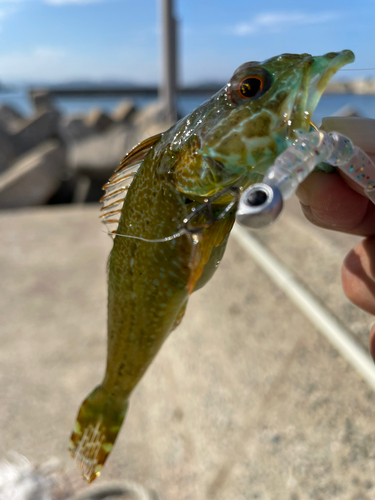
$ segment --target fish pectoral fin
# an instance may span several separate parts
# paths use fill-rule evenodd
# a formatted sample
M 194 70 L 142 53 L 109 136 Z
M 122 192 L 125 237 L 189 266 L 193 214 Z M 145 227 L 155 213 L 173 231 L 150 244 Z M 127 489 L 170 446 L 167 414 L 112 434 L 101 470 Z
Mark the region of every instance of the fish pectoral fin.
M 204 264 L 202 272 L 200 276 L 197 280 L 194 286 L 194 291 L 196 291 L 203 287 L 212 277 L 216 270 L 223 257 L 229 236 L 229 232 L 228 235 L 222 243 L 217 246 L 213 246 L 210 256 L 207 262 Z
M 203 286 L 213 275 L 224 253 L 228 237 L 235 221 L 235 211 L 228 214 L 223 219 L 213 222 L 208 228 L 204 229 L 199 239 L 198 244 L 195 245 L 190 264 L 191 268 L 191 273 L 187 287 L 189 294 Z M 202 281 L 198 281 L 202 278 Z M 216 250 L 214 249 L 220 247 Z

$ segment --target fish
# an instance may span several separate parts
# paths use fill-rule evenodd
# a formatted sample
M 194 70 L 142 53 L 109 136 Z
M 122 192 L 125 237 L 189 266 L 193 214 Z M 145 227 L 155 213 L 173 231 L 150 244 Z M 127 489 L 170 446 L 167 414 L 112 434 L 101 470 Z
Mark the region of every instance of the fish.
M 184 315 L 190 295 L 205 285 L 214 274 L 223 256 L 230 232 L 235 221 L 235 208 L 239 192 L 261 179 L 280 153 L 293 143 L 297 132 L 308 132 L 313 127 L 311 116 L 329 80 L 340 68 L 354 60 L 354 55 L 349 49 L 320 56 L 305 54 L 282 54 L 262 62 L 254 61 L 242 64 L 224 87 L 204 103 L 165 132 L 146 139 L 128 153 L 104 188 L 102 217 L 114 239 L 108 262 L 108 342 L 106 367 L 103 382 L 91 392 L 80 407 L 68 448 L 82 470 L 83 477 L 90 483 L 99 475 L 113 447 L 128 410 L 130 396 L 170 333 L 179 325 Z

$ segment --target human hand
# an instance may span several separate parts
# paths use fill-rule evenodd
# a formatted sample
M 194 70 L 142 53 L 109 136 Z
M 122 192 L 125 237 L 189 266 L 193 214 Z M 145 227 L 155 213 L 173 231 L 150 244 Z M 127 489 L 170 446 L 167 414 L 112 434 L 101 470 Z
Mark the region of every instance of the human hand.
M 337 174 L 326 174 L 322 172 L 313 172 L 301 185 L 296 193 L 300 201 L 304 214 L 308 220 L 317 226 L 356 235 L 365 236 L 364 240 L 351 250 L 344 260 L 342 268 L 342 283 L 345 294 L 353 303 L 371 314 L 375 315 L 375 206 L 363 193 L 362 189 L 339 170 Z M 370 332 L 370 352 L 375 362 L 375 324 Z M 363 149 L 375 164 L 375 154 L 367 148 L 365 144 L 361 144 L 361 139 L 357 138 L 355 144 Z M 354 140 L 347 131 L 339 130 L 336 122 L 335 128 L 330 128 L 348 136 Z M 340 124 L 339 116 L 335 119 Z

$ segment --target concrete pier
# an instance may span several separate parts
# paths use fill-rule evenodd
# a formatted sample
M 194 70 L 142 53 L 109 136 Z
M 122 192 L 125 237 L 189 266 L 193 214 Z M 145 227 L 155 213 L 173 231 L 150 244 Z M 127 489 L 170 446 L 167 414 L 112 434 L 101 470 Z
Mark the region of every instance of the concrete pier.
M 231 238 L 225 257 L 212 281 L 203 289 L 192 296 L 183 323 L 171 335 L 132 396 L 129 413 L 117 443 L 98 482 L 123 479 L 136 481 L 156 490 L 164 500 L 325 500 L 330 497 L 345 500 L 371 500 L 375 494 L 375 450 L 374 427 L 375 395 L 301 313 Z M 54 456 L 59 458 L 70 477 L 76 478 L 77 473 L 67 451 L 68 439 L 80 402 L 102 378 L 106 353 L 106 261 L 112 242 L 102 231 L 98 221 L 99 205 L 86 205 L 3 211 L 0 215 L 1 240 L 0 245 L 0 315 L 0 399 L 0 455 L 14 449 L 35 463 L 44 462 Z M 297 206 L 289 206 L 276 225 L 260 238 L 272 251 L 345 322 L 359 341 L 364 344 L 372 318 L 348 303 L 341 291 L 339 272 L 341 259 L 357 239 L 313 228 L 297 214 Z

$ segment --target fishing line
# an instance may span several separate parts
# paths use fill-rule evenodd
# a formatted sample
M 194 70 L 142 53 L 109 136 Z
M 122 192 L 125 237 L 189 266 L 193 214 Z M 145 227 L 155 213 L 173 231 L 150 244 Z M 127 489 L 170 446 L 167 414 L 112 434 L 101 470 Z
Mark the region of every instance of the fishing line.
M 339 70 L 339 72 L 344 71 L 360 71 L 375 70 L 375 68 L 350 68 L 346 69 L 343 69 Z
M 182 230 L 170 236 L 158 239 L 150 239 L 142 237 L 140 237 L 132 235 L 114 234 L 108 231 L 101 231 L 103 232 L 113 237 L 113 236 L 118 237 L 116 236 L 127 238 L 134 239 L 146 242 L 155 243 L 159 243 L 171 241 L 180 237 L 184 235 L 185 234 L 191 234 L 190 232 L 184 229 L 182 229 Z
M 229 212 L 233 209 L 239 200 L 241 189 L 237 187 L 227 187 L 215 195 L 210 198 L 207 198 L 203 204 L 197 207 L 192 208 L 191 212 L 183 221 L 184 228 L 170 236 L 156 239 L 152 239 L 131 235 L 124 235 L 115 233 L 115 236 L 123 237 L 153 243 L 169 242 L 184 235 L 190 235 L 196 244 L 199 238 L 198 233 L 209 227 L 212 223 L 217 222 L 225 218 Z M 225 207 L 219 215 L 215 216 L 212 212 L 212 203 L 224 195 L 229 193 L 233 196 L 233 200 Z M 208 222 L 197 227 L 189 228 L 189 225 L 193 219 L 208 210 Z M 114 235 L 114 233 L 107 231 L 103 231 L 112 236 Z

